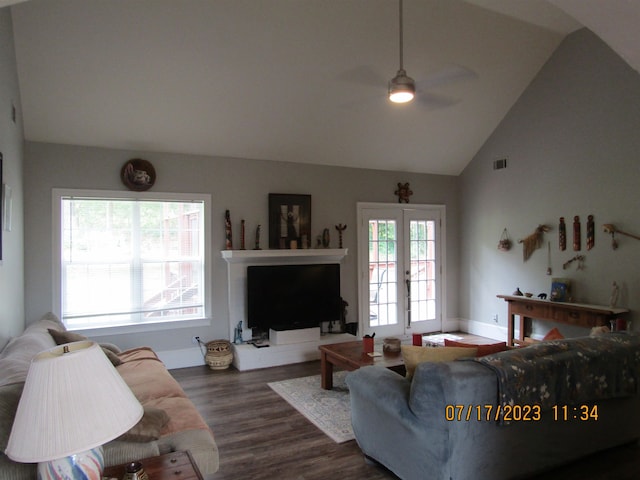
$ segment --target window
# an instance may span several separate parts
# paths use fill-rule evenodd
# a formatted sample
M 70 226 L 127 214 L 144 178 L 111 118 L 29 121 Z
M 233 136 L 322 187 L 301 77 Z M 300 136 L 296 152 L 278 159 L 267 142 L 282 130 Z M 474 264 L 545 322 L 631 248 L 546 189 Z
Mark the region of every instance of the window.
M 54 199 L 56 226 L 56 296 L 58 311 L 68 329 L 95 329 L 205 319 L 210 311 L 209 238 L 210 197 L 206 195 L 148 194 L 121 192 L 97 192 L 54 190 Z

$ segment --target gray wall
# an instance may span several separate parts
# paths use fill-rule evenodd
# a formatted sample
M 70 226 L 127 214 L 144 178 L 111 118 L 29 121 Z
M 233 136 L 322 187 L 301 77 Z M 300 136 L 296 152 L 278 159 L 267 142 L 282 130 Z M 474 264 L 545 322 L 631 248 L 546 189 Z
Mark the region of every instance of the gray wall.
M 205 340 L 228 337 L 227 267 L 219 252 L 224 248 L 224 210 L 230 209 L 237 245 L 240 220 L 245 218 L 248 246 L 253 245 L 253 234 L 258 223 L 263 225 L 262 246 L 268 245 L 268 193 L 310 194 L 312 198 L 312 228 L 315 236 L 328 226 L 332 233 L 332 246 L 337 248 L 337 234 L 333 226 L 339 223 L 347 224 L 344 246 L 349 249 L 349 256 L 343 261 L 342 286 L 343 296 L 349 304 L 348 321 L 357 320 L 356 235 L 356 202 L 397 202 L 394 192 L 398 182 L 410 182 L 413 192 L 412 203 L 445 204 L 447 211 L 447 291 L 455 291 L 457 287 L 459 237 L 457 177 L 398 173 L 380 171 L 293 164 L 272 161 L 203 157 L 175 154 L 114 150 L 27 142 L 25 149 L 25 198 L 26 312 L 28 321 L 33 321 L 52 308 L 52 220 L 51 191 L 53 187 L 116 190 L 125 188 L 119 180 L 120 167 L 129 159 L 139 157 L 152 161 L 158 176 L 153 190 L 165 192 L 198 192 L 212 194 L 213 256 L 213 323 L 210 329 L 189 329 L 122 336 L 107 339 L 125 348 L 145 344 L 162 351 L 177 350 L 191 347 L 191 336 L 197 334 Z M 454 294 L 447 300 L 448 317 L 457 318 L 457 300 Z
M 0 264 L 0 349 L 9 338 L 21 332 L 25 325 L 24 313 L 23 238 L 23 134 L 20 101 L 11 17 L 9 9 L 4 7 L 0 11 L 0 151 L 3 155 L 3 182 L 12 189 L 12 231 L 2 231 L 2 258 Z M 16 123 L 12 119 L 12 105 L 16 108 Z
M 619 235 L 619 250 L 612 251 L 610 237 L 602 232 L 602 223 L 612 223 L 622 230 L 640 235 L 640 217 L 638 210 L 640 199 L 640 76 L 592 33 L 584 29 L 567 37 L 461 175 L 461 222 L 462 228 L 459 312 L 464 319 L 492 323 L 493 314 L 499 314 L 499 325 L 506 326 L 506 303 L 496 298 L 496 294 L 511 294 L 516 288 L 536 294 L 550 291 L 551 278 L 545 274 L 547 263 L 546 240 L 551 241 L 553 277 L 566 277 L 574 281 L 574 301 L 608 305 L 613 280 L 621 286 L 621 296 L 618 304 L 632 309 L 635 327 L 640 327 L 640 274 L 640 241 Z M 527 262 L 522 261 L 522 245 L 516 242 L 532 232 L 540 223 L 552 226 L 554 230 L 545 236 L 545 248 L 535 252 Z M 582 222 L 582 251 L 576 252 L 571 248 L 573 215 L 579 215 Z M 596 246 L 590 252 L 585 249 L 586 217 L 594 214 L 596 227 Z M 567 221 L 567 251 L 560 252 L 558 246 L 558 220 L 562 215 Z M 497 250 L 497 243 L 505 226 L 514 242 L 514 248 L 506 253 Z M 564 271 L 562 265 L 577 253 L 586 255 L 585 269 L 577 272 L 575 264 Z M 508 169 L 492 171 L 492 161 L 507 157 Z M 551 325 L 538 323 L 534 328 L 539 335 L 545 333 Z

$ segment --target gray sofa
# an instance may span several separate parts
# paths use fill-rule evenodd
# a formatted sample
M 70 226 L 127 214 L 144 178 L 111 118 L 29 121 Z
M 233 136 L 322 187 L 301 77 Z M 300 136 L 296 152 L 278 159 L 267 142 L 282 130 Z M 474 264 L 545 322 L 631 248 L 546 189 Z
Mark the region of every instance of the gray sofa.
M 116 465 L 174 451 L 189 450 L 202 473 L 211 474 L 218 470 L 219 463 L 218 450 L 212 433 L 192 403 L 153 351 L 144 347 L 112 354 L 113 346 L 109 346 L 105 352 L 145 409 L 142 421 L 123 436 L 104 445 L 105 466 Z M 51 313 L 29 326 L 21 335 L 10 340 L 0 353 L 0 480 L 30 480 L 36 478 L 36 465 L 12 462 L 4 453 L 31 359 L 36 353 L 56 346 L 54 335 L 60 342 L 65 336 L 74 337 L 70 332 L 66 332 L 62 323 Z
M 626 381 L 626 391 L 589 393 L 574 388 L 572 393 L 579 402 L 597 406 L 597 418 L 578 419 L 582 412 L 569 405 L 565 422 L 561 396 L 556 399 L 552 396 L 543 403 L 539 420 L 504 422 L 484 419 L 488 404 L 495 409 L 505 401 L 516 405 L 522 401 L 505 396 L 510 382 L 518 383 L 515 390 L 523 392 L 544 384 L 544 389 L 537 388 L 536 394 L 547 396 L 547 387 L 559 391 L 581 382 L 573 371 L 565 372 L 574 357 L 583 362 L 582 343 L 569 340 L 550 342 L 559 350 L 541 356 L 536 360 L 528 360 L 531 366 L 542 365 L 537 371 L 525 372 L 517 379 L 502 376 L 493 368 L 496 363 L 508 365 L 510 356 L 522 355 L 524 348 L 500 353 L 481 359 L 468 359 L 442 363 L 422 363 L 417 366 L 412 381 L 381 367 L 364 367 L 347 375 L 351 401 L 353 429 L 358 443 L 365 456 L 378 462 L 405 480 L 439 479 L 444 480 L 493 480 L 523 478 L 592 453 L 636 440 L 640 437 L 640 396 L 629 392 L 629 387 L 637 390 L 640 353 L 636 336 L 621 360 L 617 358 L 618 340 L 626 338 L 612 336 L 608 338 L 614 342 L 602 352 L 594 352 L 590 361 L 598 364 L 580 364 L 584 379 L 592 377 L 603 384 L 605 377 L 610 386 L 621 379 Z M 587 372 L 614 365 L 609 377 Z M 448 406 L 463 405 L 461 419 Z M 483 413 L 483 421 L 477 421 L 477 405 Z M 471 418 L 467 421 L 466 414 L 469 404 L 472 408 Z M 554 416 L 553 402 L 560 404 Z M 527 386 L 522 380 L 528 378 L 532 381 Z M 584 395 L 598 397 L 588 401 Z M 616 367 L 618 361 L 622 361 L 623 367 Z

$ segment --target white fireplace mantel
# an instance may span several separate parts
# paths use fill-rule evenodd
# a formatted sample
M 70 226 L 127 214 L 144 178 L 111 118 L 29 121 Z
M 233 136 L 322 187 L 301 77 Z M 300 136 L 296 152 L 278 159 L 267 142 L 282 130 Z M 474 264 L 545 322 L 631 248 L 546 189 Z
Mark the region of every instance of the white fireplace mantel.
M 251 340 L 252 330 L 247 328 L 246 296 L 247 274 L 247 267 L 253 265 L 317 264 L 328 263 L 340 263 L 347 254 L 349 249 L 283 249 L 279 250 L 221 250 L 221 257 L 227 262 L 228 280 L 229 338 L 233 342 L 236 325 L 242 320 L 243 330 L 242 337 L 243 341 Z M 260 357 L 256 363 L 252 363 L 250 368 L 258 368 L 272 366 L 283 359 L 281 358 L 276 359 L 275 352 L 281 346 L 274 346 L 252 353 L 251 349 L 258 350 L 251 346 L 245 349 L 236 347 L 236 357 L 244 350 Z M 317 352 L 317 346 L 312 345 L 313 342 L 305 342 L 304 348 Z M 284 350 L 297 349 L 294 345 L 282 346 Z M 240 367 L 240 362 L 234 360 L 235 367 Z M 295 353 L 301 355 L 309 355 L 301 351 Z M 274 360 L 267 360 L 272 356 Z
M 248 265 L 253 264 L 278 264 L 313 263 L 340 263 L 347 254 L 349 249 L 307 249 L 281 250 L 276 249 L 272 250 L 224 250 L 221 252 L 222 256 L 229 264 L 236 263 L 240 263 Z

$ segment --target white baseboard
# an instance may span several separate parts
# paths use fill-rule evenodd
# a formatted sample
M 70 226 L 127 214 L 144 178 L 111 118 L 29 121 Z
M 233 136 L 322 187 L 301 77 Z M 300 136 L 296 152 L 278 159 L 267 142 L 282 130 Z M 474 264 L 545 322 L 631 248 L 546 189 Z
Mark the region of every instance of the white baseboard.
M 156 352 L 161 361 L 165 364 L 166 368 L 170 370 L 173 369 L 190 367 L 195 366 L 205 365 L 204 357 L 202 352 L 199 347 L 194 346 L 189 348 L 176 350 L 162 351 Z
M 464 332 L 489 338 L 501 341 L 506 341 L 508 335 L 507 328 L 499 325 L 465 319 L 458 319 L 459 330 Z

